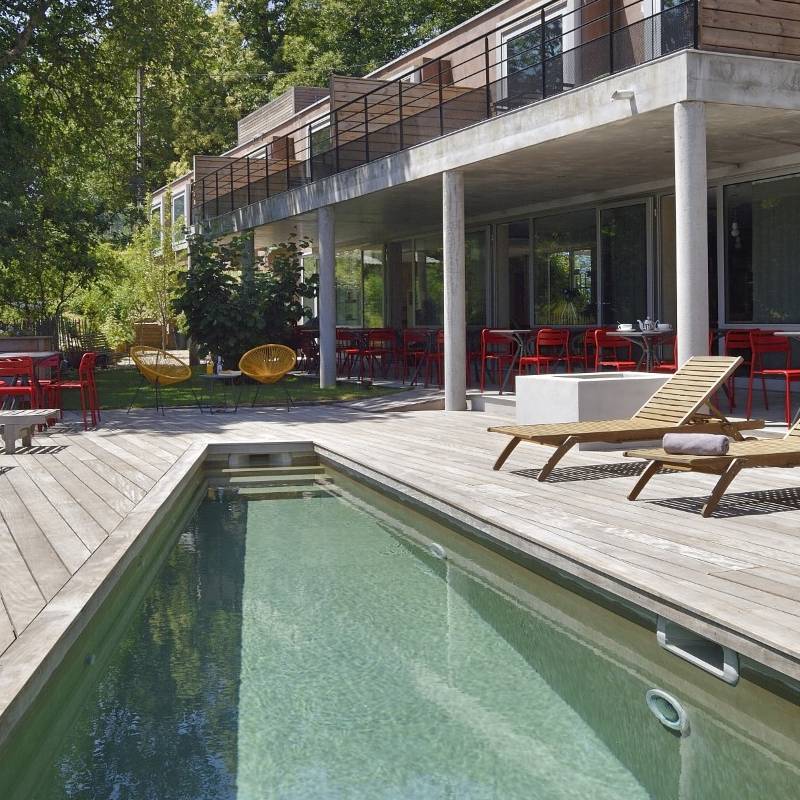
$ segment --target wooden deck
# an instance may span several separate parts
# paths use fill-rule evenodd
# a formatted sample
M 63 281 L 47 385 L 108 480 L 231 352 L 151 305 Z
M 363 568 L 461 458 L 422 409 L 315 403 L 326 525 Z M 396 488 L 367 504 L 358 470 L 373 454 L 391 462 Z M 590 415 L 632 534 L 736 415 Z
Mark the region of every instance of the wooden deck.
M 472 524 L 502 531 L 506 539 L 530 544 L 529 551 L 610 591 L 715 635 L 739 637 L 740 651 L 800 679 L 800 470 L 751 469 L 739 477 L 713 519 L 702 519 L 700 509 L 715 476 L 676 474 L 656 476 L 636 504 L 624 499 L 644 465 L 611 452 L 570 453 L 544 485 L 534 479 L 551 450 L 522 443 L 499 473 L 490 468 L 507 438 L 486 432 L 486 427 L 505 420 L 487 414 L 426 411 L 373 413 L 362 406 L 358 411 L 341 406 L 260 411 L 240 410 L 238 414 L 201 415 L 195 410 L 170 410 L 164 418 L 150 411 L 109 415 L 101 429 L 86 433 L 78 426 L 63 426 L 34 440 L 35 447 L 0 457 L 0 599 L 0 679 L 18 644 L 17 639 L 51 602 L 73 583 L 92 553 L 120 532 L 145 503 L 152 505 L 167 472 L 197 442 L 307 441 L 404 489 L 423 501 L 442 502 Z

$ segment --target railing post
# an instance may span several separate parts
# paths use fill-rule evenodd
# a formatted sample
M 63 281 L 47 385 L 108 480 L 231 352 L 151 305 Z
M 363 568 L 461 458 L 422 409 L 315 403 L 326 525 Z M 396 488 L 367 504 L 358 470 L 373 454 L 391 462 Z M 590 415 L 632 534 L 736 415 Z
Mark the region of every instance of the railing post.
M 339 136 L 338 123 L 338 115 L 335 110 L 333 113 L 334 137 L 335 146 L 334 150 L 335 154 L 335 169 L 336 173 L 340 172 L 340 161 L 339 144 L 338 140 Z
M 546 98 L 546 57 L 545 40 L 546 34 L 545 27 L 546 23 L 545 16 L 545 8 L 543 7 L 540 13 L 540 57 L 542 84 L 542 98 Z
M 288 133 L 285 137 L 286 171 L 286 188 L 287 192 L 290 188 L 290 159 L 289 136 Z
M 250 167 L 250 160 L 249 156 L 245 156 L 246 168 L 246 187 L 247 205 L 249 206 L 251 203 L 251 190 Z
M 311 183 L 314 179 L 314 174 L 313 159 L 314 157 L 312 135 L 312 127 L 310 123 L 308 126 L 307 139 L 308 144 L 307 144 L 309 168 L 309 177 Z
M 205 206 L 206 202 L 205 193 L 205 176 L 201 180 L 201 220 L 205 222 L 206 216 L 206 210 Z
M 444 120 L 443 97 L 443 83 L 442 62 L 441 57 L 438 61 L 438 93 L 439 111 L 440 131 L 440 135 L 444 135 Z
M 609 0 L 609 16 L 608 20 L 609 30 L 608 34 L 609 38 L 609 74 L 614 74 L 614 49 L 613 22 L 614 0 Z
M 491 108 L 491 96 L 490 73 L 490 52 L 488 35 L 484 38 L 485 48 L 485 65 L 486 107 L 486 118 L 488 119 L 492 117 Z
M 220 216 L 219 201 L 219 170 L 216 170 L 214 174 L 215 178 L 215 208 L 216 212 L 215 216 Z
M 402 86 L 403 84 L 402 79 L 398 79 L 398 102 L 399 124 L 399 140 L 400 150 L 404 150 L 403 111 L 403 103 Z
M 700 0 L 693 0 L 693 20 L 694 30 L 693 34 L 694 48 L 699 50 L 700 44 L 700 21 L 699 17 L 700 7 Z
M 234 212 L 234 177 L 233 162 L 229 165 L 230 181 L 230 190 L 231 194 L 230 203 L 230 210 Z
M 370 160 L 369 143 L 368 114 L 368 101 L 366 93 L 364 96 L 364 124 L 365 130 L 364 134 L 365 144 L 365 159 L 368 164 Z

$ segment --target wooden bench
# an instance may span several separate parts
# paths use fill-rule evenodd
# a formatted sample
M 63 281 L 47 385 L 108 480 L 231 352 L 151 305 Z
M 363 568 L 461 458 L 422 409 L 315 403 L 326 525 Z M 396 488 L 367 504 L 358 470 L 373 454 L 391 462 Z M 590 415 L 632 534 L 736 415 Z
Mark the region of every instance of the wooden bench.
M 24 447 L 31 447 L 33 432 L 36 425 L 46 424 L 49 419 L 59 416 L 59 409 L 33 409 L 31 410 L 14 410 L 0 411 L 0 425 L 3 429 L 3 438 L 6 454 L 13 454 L 16 450 L 16 440 L 21 438 Z

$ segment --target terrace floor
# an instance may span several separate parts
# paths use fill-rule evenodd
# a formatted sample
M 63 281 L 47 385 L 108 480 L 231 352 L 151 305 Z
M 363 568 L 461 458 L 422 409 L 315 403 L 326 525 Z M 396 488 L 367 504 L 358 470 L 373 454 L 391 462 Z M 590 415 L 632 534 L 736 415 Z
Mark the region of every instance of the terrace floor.
M 0 718 L 19 677 L 20 662 L 36 651 L 37 619 L 93 566 L 91 555 L 116 536 L 130 536 L 131 523 L 163 498 L 171 472 L 192 458 L 200 442 L 312 441 L 326 455 L 479 530 L 524 549 L 555 567 L 711 636 L 796 679 L 800 678 L 800 470 L 752 469 L 739 476 L 713 519 L 702 519 L 699 510 L 715 479 L 708 476 L 677 474 L 658 475 L 635 504 L 625 499 L 643 465 L 616 452 L 572 452 L 547 484 L 534 479 L 549 450 L 522 443 L 499 473 L 490 469 L 506 438 L 486 431 L 486 426 L 508 421 L 485 413 L 393 410 L 384 400 L 372 411 L 368 404 L 271 409 L 241 409 L 235 414 L 202 415 L 195 409 L 170 409 L 164 417 L 149 410 L 106 414 L 102 428 L 86 433 L 76 424 L 63 425 L 34 439 L 34 447 L 0 459 Z

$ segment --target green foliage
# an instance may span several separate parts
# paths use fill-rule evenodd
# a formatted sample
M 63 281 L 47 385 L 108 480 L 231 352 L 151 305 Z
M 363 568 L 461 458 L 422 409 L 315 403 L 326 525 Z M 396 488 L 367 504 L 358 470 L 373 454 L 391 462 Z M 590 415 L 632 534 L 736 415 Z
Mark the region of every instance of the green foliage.
M 238 237 L 225 244 L 214 243 L 201 236 L 190 237 L 191 269 L 183 274 L 184 291 L 173 303 L 173 310 L 184 315 L 189 334 L 198 346 L 200 355 L 221 355 L 226 365 L 232 367 L 248 349 L 265 343 L 292 343 L 294 326 L 309 312 L 302 300 L 316 295 L 316 277 L 306 283 L 301 280 L 301 253 L 309 242 L 293 240 L 276 246 L 263 262 L 253 264 L 250 237 Z

